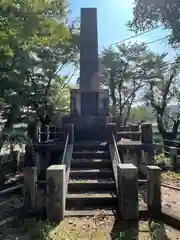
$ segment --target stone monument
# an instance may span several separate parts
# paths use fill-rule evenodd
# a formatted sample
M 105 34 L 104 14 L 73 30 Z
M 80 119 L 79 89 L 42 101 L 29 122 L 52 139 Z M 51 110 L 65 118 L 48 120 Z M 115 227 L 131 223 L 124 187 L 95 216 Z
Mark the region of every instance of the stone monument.
M 80 39 L 80 89 L 75 89 L 71 90 L 71 96 L 70 103 L 71 113 L 69 117 L 64 117 L 65 123 L 70 122 L 74 124 L 76 129 L 88 128 L 94 126 L 106 126 L 109 113 L 109 93 L 108 89 L 100 89 L 99 65 L 98 46 L 98 41 L 97 18 L 97 8 L 81 8 L 81 16 Z

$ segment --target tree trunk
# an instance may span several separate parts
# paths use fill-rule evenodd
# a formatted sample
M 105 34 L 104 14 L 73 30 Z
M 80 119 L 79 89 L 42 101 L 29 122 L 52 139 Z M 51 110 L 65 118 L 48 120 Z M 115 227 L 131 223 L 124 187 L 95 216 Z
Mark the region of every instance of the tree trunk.
M 7 138 L 7 132 L 8 132 L 12 129 L 13 125 L 19 116 L 20 111 L 20 107 L 15 104 L 15 105 L 12 106 L 10 111 L 7 117 L 7 120 L 5 124 L 3 129 L 0 134 L 0 153 L 2 149 Z
M 132 101 L 131 99 L 131 103 L 130 101 L 127 111 L 125 119 L 124 117 L 123 126 L 125 126 L 126 125 L 128 120 L 129 120 L 130 114 L 131 109 L 134 98 Z

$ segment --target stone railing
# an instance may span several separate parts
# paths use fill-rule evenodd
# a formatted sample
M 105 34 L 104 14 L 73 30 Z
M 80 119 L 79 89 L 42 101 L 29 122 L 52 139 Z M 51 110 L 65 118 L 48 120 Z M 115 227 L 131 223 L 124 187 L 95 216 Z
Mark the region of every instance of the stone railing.
M 118 150 L 116 141 L 117 137 L 117 133 L 116 124 L 112 123 L 110 124 L 108 124 L 107 131 L 108 142 L 109 148 L 109 153 L 111 158 L 113 171 L 114 172 L 114 176 L 116 185 L 116 190 L 118 190 L 118 183 L 117 172 L 117 168 L 118 164 L 121 164 L 121 162 Z
M 64 150 L 61 161 L 56 165 L 52 165 L 47 168 L 46 173 L 46 180 L 42 181 L 38 181 L 38 173 L 36 165 L 31 167 L 26 167 L 24 171 L 24 177 L 25 181 L 24 190 L 25 203 L 26 209 L 36 209 L 37 184 L 45 185 L 46 189 L 46 206 L 47 218 L 55 222 L 62 220 L 64 218 L 65 208 L 65 203 L 67 188 L 69 177 L 70 168 L 72 156 L 74 139 L 74 128 L 73 124 L 67 124 L 65 127 L 66 142 L 65 140 Z
M 48 168 L 46 177 L 47 179 L 47 218 L 50 220 L 55 221 L 59 221 L 63 219 L 64 218 L 65 210 L 65 205 L 67 189 L 68 182 L 72 157 L 74 138 L 74 128 L 73 124 L 67 124 L 65 129 L 67 135 L 61 165 L 53 165 Z
M 142 180 L 138 180 L 138 166 L 133 164 L 133 158 L 131 163 L 125 163 L 120 159 L 121 154 L 118 150 L 116 140 L 117 142 L 117 131 L 116 124 L 113 123 L 108 125 L 107 130 L 107 136 L 109 147 L 109 151 L 112 163 L 116 185 L 117 194 L 118 198 L 118 208 L 123 219 L 126 220 L 134 219 L 138 219 L 139 215 L 139 201 L 138 194 L 139 184 L 142 184 L 142 182 Z M 156 216 L 161 212 L 161 204 L 160 181 L 160 171 L 161 169 L 156 166 L 149 166 L 147 161 L 145 168 L 147 178 L 143 182 L 144 183 L 148 184 L 147 204 L 150 214 Z M 152 148 L 148 149 L 144 149 L 148 156 L 147 157 L 151 158 Z M 147 138 L 142 141 L 148 142 L 148 134 Z M 146 136 L 142 135 L 142 139 Z
M 137 202 L 138 192 L 137 187 L 138 181 L 137 183 L 138 178 L 137 169 L 133 164 L 123 164 L 121 161 L 118 150 L 116 141 L 116 137 L 117 135 L 115 131 L 115 126 L 113 126 L 114 124 L 113 125 L 109 125 L 109 128 L 114 129 L 111 134 L 111 138 L 109 138 L 109 151 L 112 163 L 113 170 L 114 174 L 114 178 L 116 186 L 116 190 L 118 199 L 118 208 L 122 217 L 125 219 L 123 220 L 136 219 L 138 216 L 138 206 Z M 133 189 L 130 192 L 129 189 Z
M 126 164 L 122 163 L 119 154 L 116 141 L 117 141 L 117 131 L 116 124 L 112 123 L 113 124 L 108 124 L 107 131 L 107 135 L 109 147 L 109 150 L 111 158 L 115 181 L 118 200 L 118 208 L 120 212 L 120 213 L 124 220 L 135 219 L 137 219 L 139 210 L 138 209 L 138 171 L 137 167 L 132 164 Z

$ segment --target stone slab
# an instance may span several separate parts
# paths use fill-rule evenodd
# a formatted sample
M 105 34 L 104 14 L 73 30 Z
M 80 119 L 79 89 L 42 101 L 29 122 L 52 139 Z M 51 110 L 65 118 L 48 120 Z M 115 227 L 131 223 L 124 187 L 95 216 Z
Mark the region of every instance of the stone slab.
M 127 220 L 138 219 L 139 215 L 138 206 L 138 169 L 132 164 L 119 164 L 117 168 L 118 187 L 119 193 L 118 191 L 119 201 L 119 205 L 120 212 L 124 220 Z
M 157 166 L 147 166 L 147 170 L 148 188 L 148 210 L 150 214 L 150 215 L 155 216 L 159 216 L 161 212 L 161 169 Z
M 47 217 L 50 221 L 57 222 L 61 221 L 64 217 L 65 209 L 65 205 L 66 193 L 65 195 L 66 189 L 66 166 L 64 165 L 53 165 L 48 168 L 46 173 L 47 185 Z

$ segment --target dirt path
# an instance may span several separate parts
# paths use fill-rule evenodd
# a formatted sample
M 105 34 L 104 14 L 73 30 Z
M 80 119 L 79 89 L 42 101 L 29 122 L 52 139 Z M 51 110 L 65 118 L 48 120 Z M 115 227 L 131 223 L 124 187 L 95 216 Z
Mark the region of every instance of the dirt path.
M 173 211 L 178 212 L 180 216 L 180 191 L 175 190 L 167 187 L 161 187 L 162 201 L 162 208 L 163 206 L 167 208 L 167 207 L 172 209 Z M 140 204 L 145 205 L 147 204 L 147 187 L 145 186 L 141 186 L 139 189 L 139 196 Z

